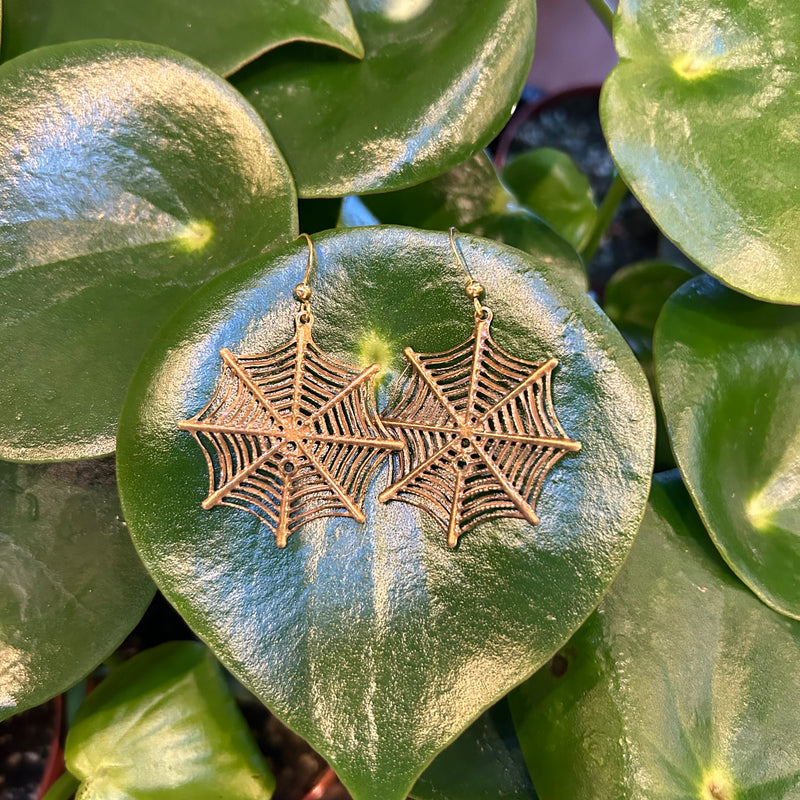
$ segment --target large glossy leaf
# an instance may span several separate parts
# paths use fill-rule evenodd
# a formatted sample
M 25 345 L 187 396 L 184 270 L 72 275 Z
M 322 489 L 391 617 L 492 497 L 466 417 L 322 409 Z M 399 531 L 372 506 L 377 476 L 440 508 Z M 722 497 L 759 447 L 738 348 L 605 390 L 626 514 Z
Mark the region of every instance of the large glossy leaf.
M 385 471 L 371 485 L 365 502 L 366 524 L 338 517 L 305 525 L 279 550 L 269 529 L 253 515 L 233 508 L 201 509 L 209 484 L 201 448 L 176 425 L 199 411 L 212 395 L 220 375 L 220 347 L 251 354 L 279 346 L 291 339 L 297 304 L 291 293 L 306 265 L 305 245 L 296 244 L 219 276 L 183 307 L 145 357 L 126 402 L 119 440 L 119 476 L 124 510 L 139 550 L 163 591 L 232 672 L 279 716 L 327 758 L 357 800 L 400 800 L 432 758 L 486 708 L 543 662 L 587 616 L 626 556 L 642 514 L 652 465 L 653 409 L 644 377 L 624 341 L 590 299 L 546 263 L 484 239 L 461 236 L 462 251 L 477 280 L 486 287 L 498 343 L 512 353 L 532 359 L 559 358 L 553 400 L 565 431 L 584 443 L 580 454 L 563 459 L 546 480 L 536 508 L 542 520 L 536 528 L 513 518 L 494 520 L 466 534 L 453 551 L 433 518 L 411 505 L 377 502 Z M 315 340 L 332 357 L 363 365 L 377 361 L 385 372 L 379 405 L 385 404 L 387 387 L 404 367 L 403 347 L 436 353 L 463 342 L 473 328 L 472 307 L 464 292 L 465 277 L 451 250 L 447 234 L 389 227 L 348 229 L 315 236 L 318 270 L 314 280 Z
M 171 642 L 141 653 L 112 673 L 82 704 L 66 739 L 65 758 L 68 770 L 83 782 L 77 794 L 78 800 L 208 800 L 269 800 L 275 783 L 229 691 L 218 664 L 205 647 L 195 642 Z
M 800 383 L 800 309 L 778 307 L 744 297 L 703 276 L 683 286 L 665 306 L 656 329 L 655 359 L 658 390 L 677 464 L 714 543 L 735 572 L 765 603 L 786 614 L 800 619 L 800 405 L 797 400 Z
M 653 333 L 658 316 L 665 302 L 681 285 L 691 278 L 692 274 L 682 267 L 659 261 L 645 261 L 626 266 L 614 273 L 606 285 L 603 308 L 628 342 L 644 370 L 652 391 L 656 392 L 653 358 Z M 661 410 L 656 406 L 657 430 L 655 466 L 657 471 L 674 468 L 675 464 Z
M 338 197 L 346 194 L 400 188 L 426 180 L 458 164 L 487 144 L 508 120 L 523 87 L 533 56 L 536 5 L 530 0 L 483 0 L 466 4 L 457 0 L 351 0 L 350 6 L 367 54 L 361 62 L 307 46 L 268 54 L 238 76 L 236 83 L 267 121 L 289 163 L 302 197 Z
M 296 202 L 291 177 L 267 130 L 254 112 L 227 83 L 193 61 L 158 46 L 100 41 L 42 48 L 0 66 L 0 263 L 0 349 L 8 361 L 0 386 L 0 457 L 12 460 L 45 461 L 93 456 L 113 451 L 118 414 L 131 373 L 155 331 L 196 286 L 222 270 L 292 236 L 296 230 Z
M 410 795 L 417 800 L 496 800 L 500 798 L 519 800 L 538 800 L 530 778 L 514 728 L 506 700 L 504 699 L 485 712 L 453 743 L 439 755 L 417 781 Z
M 404 190 L 366 195 L 360 199 L 381 221 L 432 229 L 446 230 L 450 226 L 463 227 L 492 214 L 500 213 L 519 208 L 519 204 L 515 197 L 501 181 L 489 156 L 485 151 L 481 151 L 443 174 L 421 184 Z M 548 231 L 547 226 L 537 219 L 539 230 Z
M 626 181 L 656 222 L 696 263 L 732 287 L 753 296 L 781 303 L 800 303 L 800 273 L 796 256 L 800 248 L 800 160 L 793 118 L 800 81 L 797 64 L 800 21 L 795 0 L 620 0 L 613 32 L 621 62 L 605 82 L 600 114 L 612 154 Z
M 523 208 L 499 178 L 492 162 L 485 152 L 481 152 L 441 176 L 404 190 L 363 196 L 357 199 L 349 197 L 343 201 L 340 225 L 352 218 L 352 224 L 392 223 L 430 229 L 446 230 L 451 226 L 505 243 L 541 258 L 544 243 L 552 255 L 550 262 L 583 289 L 587 286 L 586 273 L 573 248 L 530 210 Z M 372 216 L 372 221 L 356 207 L 361 203 Z
M 76 463 L 67 465 L 17 465 L 0 462 L 0 675 L 0 719 L 43 702 L 72 686 L 106 658 L 139 621 L 155 590 L 134 549 L 121 515 L 112 465 L 107 462 Z
M 592 190 L 588 179 L 566 153 L 550 148 L 540 148 L 530 150 L 516 157 L 505 166 L 502 172 L 503 179 L 522 203 L 542 217 L 577 250 L 581 250 L 589 241 L 597 219 L 597 213 Z
M 683 267 L 660 261 L 641 261 L 624 267 L 612 275 L 605 288 L 603 306 L 609 317 L 622 332 L 629 335 L 631 339 L 637 338 L 647 342 L 652 350 L 652 338 L 656 323 L 664 304 L 677 289 L 692 277 L 692 273 Z
M 330 45 L 358 57 L 363 56 L 363 48 L 345 0 L 304 0 L 298 3 L 287 0 L 234 0 L 224 3 L 207 0 L 141 0 L 135 3 L 125 0 L 4 0 L 2 59 L 6 60 L 38 47 L 78 40 L 100 38 L 128 39 L 162 44 L 191 56 L 220 74 L 228 75 L 265 52 L 288 42 L 305 41 Z
M 548 242 L 547 248 L 551 254 L 547 260 L 550 267 L 560 271 L 563 277 L 579 289 L 586 292 L 588 285 L 587 274 L 580 258 L 566 241 L 546 227 L 542 221 L 527 209 L 517 208 L 490 215 L 464 226 L 463 230 L 507 244 L 535 257 L 540 257 L 542 242 Z
M 800 795 L 800 728 L 796 722 L 800 698 L 800 623 L 779 616 L 762 604 L 732 575 L 713 548 L 675 472 L 655 476 L 648 511 L 630 558 L 600 606 L 559 656 L 558 670 L 544 669 L 511 695 L 510 702 L 522 746 L 542 800 L 569 798 L 637 800 L 793 800 Z

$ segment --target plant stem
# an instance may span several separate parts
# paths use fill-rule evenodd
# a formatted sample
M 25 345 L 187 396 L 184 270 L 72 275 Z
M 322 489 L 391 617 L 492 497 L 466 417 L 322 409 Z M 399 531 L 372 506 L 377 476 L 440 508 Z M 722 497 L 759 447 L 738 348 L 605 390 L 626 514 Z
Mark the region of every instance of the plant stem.
M 43 800 L 68 800 L 74 795 L 81 782 L 66 770 L 50 788 L 44 796 Z
M 303 800 L 322 800 L 328 789 L 337 781 L 337 776 L 331 768 L 327 767 L 320 778 L 303 798 Z
M 615 169 L 614 179 L 598 211 L 596 222 L 590 237 L 585 246 L 581 249 L 580 254 L 585 264 L 589 263 L 599 247 L 600 241 L 610 225 L 620 203 L 627 193 L 628 187 Z
M 613 17 L 614 13 L 604 0 L 586 0 L 589 5 L 610 34 L 612 33 L 613 23 Z

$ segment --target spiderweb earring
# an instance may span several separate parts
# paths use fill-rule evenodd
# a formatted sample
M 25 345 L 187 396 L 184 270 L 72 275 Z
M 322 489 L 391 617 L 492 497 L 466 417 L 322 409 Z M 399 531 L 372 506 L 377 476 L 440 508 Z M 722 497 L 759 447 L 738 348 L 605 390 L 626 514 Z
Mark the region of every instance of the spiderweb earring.
M 287 538 L 301 526 L 319 517 L 340 516 L 366 521 L 361 506 L 366 487 L 388 451 L 403 449 L 403 443 L 389 437 L 374 407 L 372 379 L 379 370 L 378 364 L 362 370 L 335 360 L 319 349 L 311 337 L 314 318 L 310 306 L 312 291 L 308 281 L 315 262 L 314 246 L 308 234 L 302 234 L 308 245 L 308 262 L 303 280 L 293 291 L 301 307 L 295 318 L 295 336 L 278 350 L 252 355 L 235 355 L 225 347 L 219 352 L 223 362 L 222 377 L 211 400 L 195 417 L 179 422 L 178 427 L 193 434 L 208 461 L 209 493 L 201 506 L 206 509 L 221 505 L 242 509 L 256 515 L 273 532 L 278 548 L 286 547 Z
M 580 443 L 567 437 L 556 416 L 551 393 L 552 372 L 558 363 L 553 357 L 541 363 L 522 360 L 505 353 L 491 338 L 492 311 L 479 302 L 484 288 L 473 279 L 454 239 L 455 228 L 450 228 L 450 244 L 468 279 L 465 292 L 474 303 L 475 329 L 470 339 L 444 353 L 419 354 L 410 348 L 404 350 L 409 365 L 382 417 L 383 423 L 404 441 L 406 448 L 392 457 L 391 485 L 378 496 L 382 502 L 397 500 L 418 506 L 431 514 L 447 533 L 448 546 L 455 547 L 460 536 L 480 524 L 496 517 L 520 518 L 537 525 L 535 503 L 548 472 L 565 453 L 580 451 Z

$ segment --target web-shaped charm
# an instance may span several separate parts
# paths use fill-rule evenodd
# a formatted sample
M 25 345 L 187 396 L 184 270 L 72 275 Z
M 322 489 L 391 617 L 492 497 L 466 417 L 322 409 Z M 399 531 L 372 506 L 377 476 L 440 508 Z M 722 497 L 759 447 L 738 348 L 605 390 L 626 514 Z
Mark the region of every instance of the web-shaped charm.
M 210 491 L 201 507 L 208 509 L 220 504 L 244 509 L 261 519 L 274 533 L 278 548 L 285 547 L 288 537 L 304 524 L 319 517 L 340 516 L 366 521 L 361 506 L 365 490 L 387 452 L 403 448 L 402 443 L 390 438 L 375 410 L 371 380 L 379 368 L 376 364 L 362 371 L 325 356 L 311 339 L 313 318 L 308 310 L 296 315 L 296 335 L 283 347 L 264 354 L 237 356 L 226 349 L 219 351 L 223 362 L 223 376 L 209 404 L 193 418 L 179 423 L 181 430 L 191 431 L 207 456 Z
M 491 311 L 481 306 L 472 336 L 454 349 L 438 354 L 418 354 L 408 347 L 405 351 L 409 364 L 402 387 L 383 415 L 384 424 L 401 436 L 407 447 L 392 459 L 392 484 L 379 496 L 381 501 L 398 500 L 418 506 L 431 514 L 447 533 L 449 546 L 454 547 L 460 536 L 480 524 L 496 517 L 522 518 L 532 524 L 540 522 L 533 507 L 547 473 L 566 452 L 580 450 L 580 443 L 567 437 L 556 418 L 551 393 L 551 373 L 558 363 L 554 358 L 539 364 L 514 358 L 499 348 L 490 335 Z

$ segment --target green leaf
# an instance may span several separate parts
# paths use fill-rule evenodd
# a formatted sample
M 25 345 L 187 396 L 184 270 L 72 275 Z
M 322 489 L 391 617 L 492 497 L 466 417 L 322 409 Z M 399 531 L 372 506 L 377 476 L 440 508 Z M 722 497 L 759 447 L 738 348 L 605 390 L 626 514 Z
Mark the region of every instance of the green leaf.
M 578 255 L 568 243 L 555 233 L 528 209 L 518 208 L 489 216 L 463 226 L 464 230 L 514 247 L 536 258 L 541 258 L 544 241 L 551 255 L 547 259 L 552 269 L 559 270 L 564 279 L 569 281 L 578 289 L 585 292 L 589 285 L 583 263 Z
M 776 614 L 757 601 L 726 568 L 711 545 L 675 472 L 654 477 L 649 507 L 631 555 L 602 603 L 549 669 L 542 670 L 510 696 L 510 704 L 525 756 L 541 799 L 634 800 L 771 800 L 796 798 L 800 789 L 800 730 L 796 720 L 800 700 L 800 625 Z
M 540 148 L 528 151 L 510 161 L 502 171 L 502 178 L 520 201 L 547 222 L 567 240 L 576 250 L 581 250 L 589 241 L 598 216 L 591 187 L 587 177 L 581 172 L 569 155 L 551 148 Z
M 121 515 L 112 464 L 101 462 L 28 466 L 0 462 L 0 677 L 0 719 L 42 703 L 72 686 L 104 660 L 136 625 L 153 596 L 154 587 L 135 552 Z
M 234 0 L 224 3 L 196 0 L 190 3 L 179 0 L 141 0 L 137 3 L 102 0 L 5 0 L 2 58 L 6 60 L 41 46 L 95 38 L 129 39 L 164 45 L 189 55 L 220 74 L 228 75 L 264 53 L 288 42 L 303 41 L 329 45 L 357 57 L 363 56 L 363 48 L 345 0 L 304 0 L 300 3 L 283 0 Z
M 614 324 L 625 334 L 640 337 L 652 345 L 653 332 L 659 315 L 664 304 L 677 289 L 693 276 L 686 268 L 660 261 L 642 261 L 622 268 L 613 274 L 606 286 L 603 307 Z
M 268 351 L 291 340 L 298 305 L 292 291 L 306 268 L 306 244 L 295 244 L 231 270 L 197 293 L 161 332 L 132 383 L 120 426 L 119 479 L 126 517 L 141 554 L 164 593 L 237 678 L 328 760 L 357 800 L 401 800 L 425 766 L 479 714 L 547 659 L 591 611 L 626 556 L 644 509 L 652 464 L 653 410 L 645 379 L 624 340 L 586 295 L 561 277 L 557 254 L 543 246 L 539 260 L 486 240 L 464 235 L 458 238 L 464 256 L 494 312 L 494 335 L 499 345 L 518 357 L 560 359 L 553 382 L 554 404 L 564 430 L 584 444 L 580 453 L 563 458 L 544 483 L 536 506 L 542 522 L 535 528 L 517 519 L 495 519 L 466 534 L 454 551 L 431 516 L 411 505 L 376 501 L 388 475 L 384 469 L 366 493 L 364 525 L 341 517 L 306 524 L 278 550 L 272 532 L 253 515 L 231 507 L 202 510 L 210 476 L 200 447 L 177 423 L 198 413 L 212 396 L 221 374 L 220 347 L 242 354 Z M 460 344 L 473 330 L 473 308 L 464 291 L 465 278 L 445 234 L 388 227 L 338 230 L 315 237 L 317 269 L 314 279 L 315 342 L 331 357 L 364 366 L 376 361 L 383 370 L 378 408 L 405 365 L 403 347 L 435 353 Z
M 398 191 L 362 196 L 361 200 L 380 221 L 432 229 L 445 230 L 452 226 L 463 227 L 490 215 L 519 209 L 519 204 L 514 196 L 500 180 L 490 157 L 484 150 L 448 171 L 419 185 Z M 541 230 L 550 230 L 543 224 L 537 220 Z
M 800 619 L 800 407 L 797 390 L 800 380 L 800 309 L 766 304 L 731 292 L 705 276 L 687 283 L 666 303 L 655 332 L 656 382 L 676 460 L 697 508 L 717 548 L 736 574 L 766 603 L 786 615 Z
M 487 0 L 466 5 L 458 0 L 350 0 L 350 6 L 367 54 L 360 63 L 318 48 L 300 47 L 268 54 L 235 78 L 239 87 L 265 119 L 292 168 L 301 197 L 339 197 L 347 194 L 400 188 L 421 182 L 452 168 L 489 143 L 508 120 L 522 90 L 532 61 L 536 21 L 535 4 L 529 0 Z
M 439 755 L 417 781 L 411 793 L 414 800 L 495 800 L 499 798 L 513 798 L 517 800 L 538 800 L 530 778 L 514 728 L 506 700 L 504 699 L 485 712 L 452 744 Z
M 200 284 L 225 269 L 296 233 L 296 201 L 291 177 L 270 136 L 255 113 L 226 82 L 184 56 L 154 45 L 98 41 L 42 48 L 0 66 L 0 181 L 2 233 L 0 240 L 0 348 L 10 365 L 0 383 L 0 457 L 18 462 L 85 458 L 113 452 L 118 415 L 128 382 L 148 342 L 177 306 Z
M 352 216 L 356 224 L 393 223 L 428 229 L 447 230 L 451 226 L 508 244 L 536 257 L 541 257 L 543 243 L 554 256 L 553 265 L 563 268 L 565 277 L 569 277 L 584 291 L 587 287 L 586 273 L 573 248 L 532 212 L 520 206 L 516 198 L 502 183 L 489 156 L 483 151 L 442 175 L 414 187 L 398 191 L 360 197 L 361 204 L 372 217 L 372 221 L 361 212 L 356 212 L 355 201 L 345 199 L 340 217 L 340 224 Z
M 83 782 L 75 800 L 219 800 L 269 800 L 275 783 L 230 693 L 217 662 L 201 644 L 192 642 L 171 642 L 141 653 L 117 669 L 84 701 L 67 736 L 65 755 L 67 769 Z
M 701 267 L 737 290 L 762 299 L 784 303 L 800 303 L 800 272 L 797 268 L 797 253 L 800 248 L 800 167 L 795 126 L 786 122 L 794 117 L 800 82 L 797 64 L 800 21 L 795 0 L 744 3 L 739 0 L 620 0 L 614 23 L 614 38 L 621 60 L 606 82 L 601 100 L 601 118 L 610 149 L 626 181 L 662 230 Z
M 625 338 L 642 366 L 654 395 L 656 390 L 652 347 L 653 331 L 660 311 L 667 299 L 684 283 L 693 276 L 690 272 L 681 267 L 658 261 L 644 261 L 624 267 L 613 274 L 606 287 L 603 308 Z M 665 423 L 659 405 L 656 409 L 657 429 L 655 467 L 657 471 L 675 467 Z

